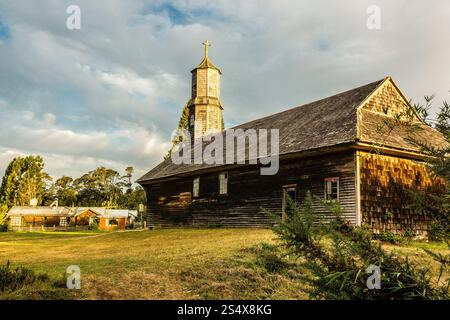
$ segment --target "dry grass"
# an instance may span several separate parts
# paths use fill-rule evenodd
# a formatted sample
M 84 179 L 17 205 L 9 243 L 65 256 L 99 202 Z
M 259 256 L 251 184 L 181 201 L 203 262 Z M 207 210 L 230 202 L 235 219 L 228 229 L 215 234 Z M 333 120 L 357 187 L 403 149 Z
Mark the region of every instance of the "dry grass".
M 312 297 L 314 276 L 306 261 L 289 258 L 277 258 L 280 254 L 274 246 L 275 236 L 271 230 L 263 229 L 172 229 L 168 230 L 140 231 L 105 233 L 93 232 L 71 233 L 0 233 L 0 264 L 9 260 L 15 265 L 23 265 L 32 269 L 39 273 L 47 273 L 55 279 L 61 278 L 69 265 L 77 265 L 81 267 L 82 285 L 82 292 L 76 297 L 92 299 L 307 299 Z M 392 247 L 393 250 L 404 250 L 413 255 L 422 252 L 415 244 L 407 247 Z M 432 263 L 430 258 L 425 254 L 420 253 L 421 262 Z M 445 250 L 445 246 L 438 245 L 432 249 Z
M 9 260 L 15 265 L 24 265 L 38 272 L 44 272 L 53 277 L 61 277 L 69 265 L 79 265 L 81 269 L 83 292 L 87 298 L 102 299 L 192 299 L 201 297 L 201 293 L 195 292 L 189 279 L 195 280 L 188 274 L 199 272 L 207 278 L 218 272 L 229 272 L 222 263 L 229 263 L 238 252 L 244 248 L 253 246 L 262 242 L 272 242 L 274 237 L 270 230 L 258 229 L 173 229 L 167 230 L 97 233 L 88 232 L 82 233 L 10 233 L 0 234 L 0 264 Z M 211 264 L 222 265 L 222 269 L 210 269 Z

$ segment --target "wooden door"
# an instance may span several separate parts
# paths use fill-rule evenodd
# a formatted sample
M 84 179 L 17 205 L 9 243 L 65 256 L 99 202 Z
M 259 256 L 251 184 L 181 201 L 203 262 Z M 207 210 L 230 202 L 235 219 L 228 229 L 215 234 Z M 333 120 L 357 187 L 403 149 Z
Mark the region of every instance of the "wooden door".
M 296 194 L 297 186 L 295 185 L 285 185 L 287 186 L 283 186 L 282 201 L 282 220 L 284 221 L 286 217 L 287 211 L 286 212 L 287 207 L 288 201 L 287 202 L 288 196 L 292 201 L 296 201 Z

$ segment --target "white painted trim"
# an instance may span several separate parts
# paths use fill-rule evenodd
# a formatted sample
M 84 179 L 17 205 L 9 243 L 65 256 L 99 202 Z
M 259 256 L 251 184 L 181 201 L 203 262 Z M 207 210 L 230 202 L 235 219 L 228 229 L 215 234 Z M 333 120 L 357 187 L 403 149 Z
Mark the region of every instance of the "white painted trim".
M 335 202 L 339 202 L 340 200 L 340 178 L 338 177 L 327 177 L 323 179 L 324 187 L 324 201 L 330 203 Z M 335 179 L 337 183 L 337 199 L 335 200 L 328 200 L 327 197 L 327 179 Z
M 355 166 L 356 168 L 355 179 L 356 207 L 356 226 L 360 226 L 362 222 L 361 209 L 360 188 L 360 152 L 356 149 L 355 156 Z

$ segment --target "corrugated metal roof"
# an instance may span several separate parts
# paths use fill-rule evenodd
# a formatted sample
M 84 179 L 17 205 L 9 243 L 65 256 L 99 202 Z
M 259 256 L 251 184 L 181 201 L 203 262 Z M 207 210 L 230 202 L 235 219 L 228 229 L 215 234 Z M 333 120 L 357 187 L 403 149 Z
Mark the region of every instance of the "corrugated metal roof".
M 109 209 L 102 207 L 79 207 L 74 209 L 75 215 L 76 216 L 88 210 L 89 210 L 95 213 L 100 217 L 111 218 L 128 218 L 130 214 L 133 211 L 130 211 L 126 209 Z
M 129 212 L 128 210 L 112 209 L 107 209 L 103 215 L 101 215 L 101 217 L 108 218 L 128 218 L 129 216 Z
M 109 209 L 101 207 L 78 207 L 74 208 L 60 207 L 48 207 L 42 206 L 36 207 L 14 206 L 8 212 L 8 216 L 61 216 L 65 217 L 72 216 L 77 216 L 86 211 L 89 210 L 95 213 L 100 217 L 111 218 L 127 218 L 131 215 L 137 216 L 137 212 L 135 210 L 119 209 Z
M 72 210 L 74 215 L 77 216 L 84 212 L 89 210 L 93 212 L 98 215 L 102 215 L 105 213 L 106 209 L 107 208 L 99 207 L 78 207 L 73 209 Z
M 71 212 L 69 208 L 63 207 L 48 207 L 42 206 L 36 207 L 14 206 L 8 212 L 8 216 L 69 216 Z

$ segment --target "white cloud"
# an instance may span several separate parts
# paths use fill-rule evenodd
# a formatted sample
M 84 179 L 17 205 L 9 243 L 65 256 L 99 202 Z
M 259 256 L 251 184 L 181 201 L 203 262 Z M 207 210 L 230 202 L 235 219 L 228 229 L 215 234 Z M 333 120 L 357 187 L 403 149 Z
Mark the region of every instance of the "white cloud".
M 52 125 L 54 124 L 56 120 L 56 116 L 54 114 L 50 113 L 45 113 L 43 117 L 43 122 L 48 125 Z
M 28 120 L 28 121 L 33 120 L 34 116 L 34 112 L 30 111 L 24 111 L 22 112 L 23 118 L 23 119 Z

